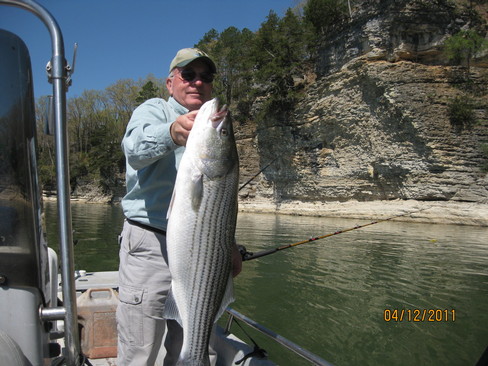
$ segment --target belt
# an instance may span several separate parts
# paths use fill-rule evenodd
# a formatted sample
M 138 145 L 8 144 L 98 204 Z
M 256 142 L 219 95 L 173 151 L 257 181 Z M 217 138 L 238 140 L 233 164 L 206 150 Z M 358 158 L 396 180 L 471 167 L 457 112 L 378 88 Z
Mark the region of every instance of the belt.
M 140 222 L 129 219 L 126 219 L 129 224 L 130 222 L 130 224 L 155 233 L 162 235 L 166 235 L 166 231 L 161 229 L 156 228 L 151 226 L 140 223 Z

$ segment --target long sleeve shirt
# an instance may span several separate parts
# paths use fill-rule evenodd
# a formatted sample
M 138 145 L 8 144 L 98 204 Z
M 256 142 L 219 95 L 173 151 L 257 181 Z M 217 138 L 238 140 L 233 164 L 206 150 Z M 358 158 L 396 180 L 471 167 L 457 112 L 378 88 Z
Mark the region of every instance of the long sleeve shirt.
M 188 113 L 188 109 L 179 104 L 176 100 L 170 97 L 168 101 L 158 98 L 148 100 L 135 109 L 129 122 L 121 145 L 126 158 L 126 178 L 127 192 L 122 201 L 122 206 L 124 214 L 127 218 L 159 229 L 166 230 L 167 223 L 166 214 L 171 199 L 179 163 L 185 148 L 175 144 L 170 135 L 170 126 L 178 116 Z

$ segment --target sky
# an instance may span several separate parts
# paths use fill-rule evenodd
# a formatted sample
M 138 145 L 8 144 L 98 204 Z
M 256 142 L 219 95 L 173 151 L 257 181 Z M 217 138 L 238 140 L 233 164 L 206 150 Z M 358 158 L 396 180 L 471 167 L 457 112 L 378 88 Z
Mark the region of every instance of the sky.
M 121 79 L 144 79 L 149 73 L 161 79 L 167 76 L 169 65 L 178 50 L 187 47 L 192 47 L 212 28 L 220 32 L 231 26 L 241 29 L 245 28 L 256 31 L 272 9 L 282 18 L 288 8 L 293 6 L 293 0 L 190 0 L 184 1 L 148 0 L 38 0 L 54 17 L 59 25 L 63 34 L 66 60 L 72 65 L 74 44 L 78 44 L 73 83 L 67 94 L 68 98 L 79 96 L 87 89 L 103 90 Z M 29 49 L 34 77 L 34 93 L 36 97 L 52 94 L 52 85 L 48 83 L 45 68 L 46 64 L 51 58 L 51 43 L 48 31 L 42 21 L 29 12 L 15 7 L 2 5 L 0 9 L 0 28 L 10 31 L 20 36 Z

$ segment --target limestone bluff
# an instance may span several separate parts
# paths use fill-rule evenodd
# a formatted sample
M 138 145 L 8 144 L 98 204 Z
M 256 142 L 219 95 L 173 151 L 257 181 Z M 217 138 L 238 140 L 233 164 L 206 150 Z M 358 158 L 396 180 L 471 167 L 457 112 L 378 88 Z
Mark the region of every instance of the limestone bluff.
M 258 128 L 251 124 L 243 124 L 237 131 L 243 181 L 277 156 L 276 161 L 240 193 L 242 203 L 265 200 L 276 205 L 292 201 L 318 203 L 342 201 L 408 200 L 488 203 L 488 175 L 482 168 L 487 159 L 482 146 L 488 142 L 488 68 L 488 58 L 486 52 L 473 58 L 470 68 L 450 65 L 442 51 L 443 41 L 464 27 L 474 27 L 486 35 L 487 5 L 479 5 L 477 21 L 463 13 L 460 2 L 405 0 L 401 1 L 371 0 L 364 1 L 354 9 L 350 20 L 325 36 L 320 45 L 319 58 L 313 72 L 296 79 L 305 92 L 286 119 L 272 115 Z M 456 96 L 468 96 L 473 104 L 475 123 L 468 126 L 454 126 L 449 116 L 449 105 Z M 261 101 L 256 99 L 252 111 L 259 111 Z

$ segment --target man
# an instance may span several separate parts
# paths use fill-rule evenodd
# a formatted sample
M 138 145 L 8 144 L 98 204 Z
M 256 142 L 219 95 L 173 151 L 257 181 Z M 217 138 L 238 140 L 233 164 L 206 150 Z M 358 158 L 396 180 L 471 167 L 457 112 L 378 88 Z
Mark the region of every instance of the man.
M 181 348 L 182 328 L 174 321 L 164 321 L 163 316 L 164 304 L 171 280 L 168 267 L 165 236 L 167 211 L 171 198 L 179 163 L 189 134 L 199 108 L 212 97 L 212 82 L 217 69 L 214 63 L 204 52 L 197 49 L 187 48 L 179 51 L 171 63 L 166 84 L 170 97 L 167 101 L 159 98 L 150 99 L 135 109 L 126 129 L 122 144 L 126 159 L 127 193 L 121 202 L 126 219 L 121 236 L 119 278 L 119 305 L 117 311 L 118 335 L 118 366 L 131 365 L 154 365 L 166 326 L 167 332 L 165 344 L 167 352 L 164 365 L 175 365 Z M 234 276 L 241 271 L 241 260 L 236 247 L 234 259 Z

